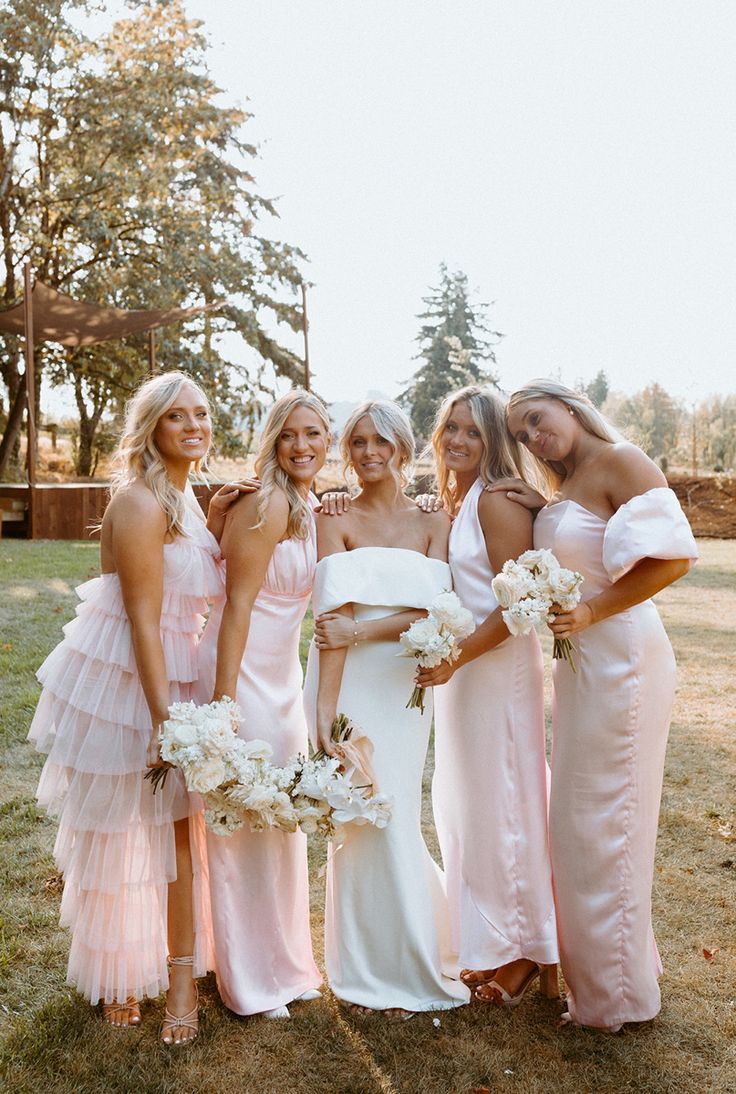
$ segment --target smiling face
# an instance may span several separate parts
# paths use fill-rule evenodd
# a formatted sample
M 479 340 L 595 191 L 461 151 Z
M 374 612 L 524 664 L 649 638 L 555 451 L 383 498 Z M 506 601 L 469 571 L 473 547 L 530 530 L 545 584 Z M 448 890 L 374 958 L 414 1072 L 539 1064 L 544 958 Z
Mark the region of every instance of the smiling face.
M 507 418 L 509 431 L 536 457 L 547 461 L 562 462 L 569 454 L 581 427 L 578 420 L 565 403 L 556 398 L 532 398 L 519 403 L 510 410 Z
M 477 472 L 483 455 L 483 444 L 480 432 L 475 422 L 468 403 L 464 400 L 458 400 L 452 407 L 440 437 L 440 455 L 447 469 L 461 475 Z
M 349 446 L 350 459 L 356 474 L 362 482 L 377 482 L 388 476 L 392 476 L 392 463 L 394 456 L 394 448 L 390 441 L 378 432 L 370 415 L 363 415 L 355 425 L 350 435 Z
M 276 457 L 279 465 L 296 484 L 308 488 L 325 462 L 327 452 L 328 436 L 323 424 L 316 412 L 308 406 L 297 406 L 289 414 L 279 435 L 276 445 Z
M 189 384 L 182 384 L 172 406 L 163 413 L 156 424 L 153 434 L 153 439 L 164 461 L 179 462 L 185 460 L 192 462 L 205 459 L 211 443 L 212 425 L 208 407 L 202 400 L 202 393 Z

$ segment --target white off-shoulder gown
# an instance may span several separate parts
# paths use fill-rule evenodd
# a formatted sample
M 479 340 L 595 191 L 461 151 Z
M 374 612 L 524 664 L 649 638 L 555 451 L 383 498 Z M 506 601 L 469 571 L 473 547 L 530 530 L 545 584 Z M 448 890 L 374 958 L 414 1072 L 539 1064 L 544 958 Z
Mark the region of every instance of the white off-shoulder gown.
M 555 661 L 550 836 L 561 962 L 568 989 L 568 1010 L 575 1021 L 592 1027 L 615 1028 L 626 1022 L 652 1019 L 660 1009 L 658 978 L 662 970 L 651 924 L 651 889 L 664 760 L 675 685 L 675 659 L 654 603 L 649 600 L 597 623 L 574 636 L 577 672 L 564 660 Z M 546 507 L 536 517 L 534 532 L 535 547 L 552 549 L 562 565 L 583 573 L 582 600 L 598 595 L 645 557 L 696 559 L 698 551 L 688 524 L 672 490 L 658 487 L 633 498 L 606 521 L 569 499 Z
M 469 992 L 457 979 L 457 958 L 451 948 L 447 904 L 442 873 L 430 856 L 421 832 L 422 775 L 428 746 L 432 714 L 431 693 L 427 694 L 425 713 L 406 709 L 416 668 L 414 659 L 397 656 L 402 650 L 396 641 L 375 641 L 348 648 L 337 709 L 347 714 L 374 742 L 374 770 L 380 791 L 393 797 L 393 817 L 385 829 L 348 825 L 328 861 L 325 921 L 325 960 L 332 991 L 342 1000 L 378 1010 L 392 1008 L 421 1011 L 454 1007 L 468 1002 Z M 352 603 L 356 620 L 373 619 L 408 608 L 427 608 L 437 594 L 452 587 L 448 564 L 406 549 L 367 547 L 325 557 L 317 566 L 313 598 L 315 615 Z M 314 727 L 320 656 L 311 648 L 305 687 L 305 706 L 310 727 Z

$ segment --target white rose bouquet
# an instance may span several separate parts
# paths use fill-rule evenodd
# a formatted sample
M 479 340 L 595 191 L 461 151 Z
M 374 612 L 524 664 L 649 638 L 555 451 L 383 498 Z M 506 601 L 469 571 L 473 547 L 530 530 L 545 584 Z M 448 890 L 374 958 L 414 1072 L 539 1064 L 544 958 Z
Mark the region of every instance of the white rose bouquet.
M 547 549 L 525 551 L 517 560 L 508 560 L 492 581 L 492 590 L 502 610 L 502 617 L 512 635 L 524 635 L 534 629 L 540 632 L 560 613 L 573 610 L 581 599 L 580 588 L 583 578 L 582 574 L 562 567 L 553 552 Z M 554 638 L 553 657 L 567 660 L 575 672 L 572 642 L 567 638 Z
M 443 659 L 453 663 L 460 655 L 459 643 L 476 629 L 471 612 L 466 609 L 454 592 L 446 591 L 437 596 L 429 609 L 427 617 L 416 621 L 398 638 L 405 651 L 398 655 L 415 657 L 423 667 L 436 667 Z M 425 689 L 416 685 L 406 706 L 410 709 L 418 707 L 423 714 Z

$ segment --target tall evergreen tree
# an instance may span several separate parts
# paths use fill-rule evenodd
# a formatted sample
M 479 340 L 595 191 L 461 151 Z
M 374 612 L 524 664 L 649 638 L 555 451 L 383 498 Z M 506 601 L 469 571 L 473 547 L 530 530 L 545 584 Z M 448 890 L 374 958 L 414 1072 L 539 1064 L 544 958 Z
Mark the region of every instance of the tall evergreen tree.
M 417 356 L 423 363 L 399 398 L 409 410 L 413 428 L 420 438 L 428 438 L 439 402 L 451 391 L 472 383 L 485 383 L 498 387 L 496 375 L 483 366 L 488 362 L 496 364 L 494 348 L 503 335 L 490 328 L 487 319 L 488 305 L 471 303 L 467 276 L 461 272 L 450 273 L 444 262 L 439 269 L 439 285 L 423 298 L 425 309 L 416 317 L 423 321 L 416 340 L 421 348 Z

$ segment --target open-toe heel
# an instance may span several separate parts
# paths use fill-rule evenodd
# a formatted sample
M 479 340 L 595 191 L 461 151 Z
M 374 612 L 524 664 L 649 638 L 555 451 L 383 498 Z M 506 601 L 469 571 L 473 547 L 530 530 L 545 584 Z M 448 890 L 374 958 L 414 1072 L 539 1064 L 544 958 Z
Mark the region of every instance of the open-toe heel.
M 168 1046 L 179 1047 L 191 1044 L 196 1038 L 199 1032 L 198 995 L 198 989 L 195 982 L 195 1005 L 187 1014 L 180 1016 L 172 1014 L 166 1006 L 160 1029 L 160 1035 L 162 1042 Z M 194 957 L 190 955 L 182 957 L 168 957 L 167 966 L 194 966 Z M 179 1029 L 189 1031 L 189 1035 L 184 1037 L 178 1041 L 174 1040 L 173 1033 Z

